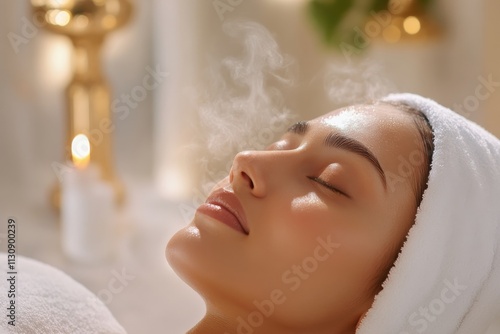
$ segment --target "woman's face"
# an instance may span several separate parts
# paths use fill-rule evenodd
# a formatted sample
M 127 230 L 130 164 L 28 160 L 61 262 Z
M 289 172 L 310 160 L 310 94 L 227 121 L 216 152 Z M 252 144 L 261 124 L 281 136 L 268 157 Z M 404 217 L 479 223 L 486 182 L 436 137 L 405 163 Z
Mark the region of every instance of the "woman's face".
M 167 247 L 167 259 L 180 276 L 203 296 L 208 305 L 234 317 L 235 325 L 257 327 L 268 325 L 286 329 L 306 329 L 310 332 L 320 332 L 322 328 L 341 331 L 353 329 L 361 316 L 372 305 L 374 294 L 373 284 L 391 263 L 414 220 L 416 209 L 412 185 L 415 181 L 413 171 L 423 167 L 422 150 L 412 118 L 390 105 L 376 104 L 349 107 L 337 110 L 308 122 L 295 124 L 282 138 L 263 151 L 244 151 L 236 156 L 229 176 L 223 180 L 197 212 L 191 224 L 174 235 Z

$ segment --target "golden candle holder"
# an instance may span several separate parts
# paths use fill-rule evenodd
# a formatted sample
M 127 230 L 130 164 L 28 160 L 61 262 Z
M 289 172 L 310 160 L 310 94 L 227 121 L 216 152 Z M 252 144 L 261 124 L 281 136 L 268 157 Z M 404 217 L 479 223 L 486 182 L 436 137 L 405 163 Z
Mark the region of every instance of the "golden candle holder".
M 74 48 L 73 61 L 73 77 L 65 92 L 67 103 L 67 129 L 65 154 L 67 161 L 71 161 L 71 141 L 77 134 L 86 134 L 90 141 L 91 152 L 91 162 L 97 165 L 101 170 L 102 179 L 112 184 L 117 202 L 122 204 L 124 197 L 124 189 L 122 184 L 116 176 L 113 164 L 111 133 L 114 128 L 112 120 L 110 89 L 102 73 L 100 62 L 100 54 L 101 48 L 107 34 L 125 24 L 131 16 L 133 8 L 131 3 L 127 0 L 31 0 L 34 13 L 38 18 L 43 18 L 45 28 L 50 31 L 68 36 Z M 54 188 L 51 197 L 52 203 L 56 208 L 60 208 L 60 187 L 58 182 Z

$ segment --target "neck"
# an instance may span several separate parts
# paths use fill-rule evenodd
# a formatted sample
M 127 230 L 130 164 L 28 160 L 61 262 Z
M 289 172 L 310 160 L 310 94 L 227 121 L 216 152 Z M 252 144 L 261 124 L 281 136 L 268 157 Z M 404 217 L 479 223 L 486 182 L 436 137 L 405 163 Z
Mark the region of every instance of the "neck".
M 187 332 L 187 334 L 211 334 L 215 333 L 222 334 L 252 333 L 256 334 L 261 333 L 271 333 L 276 334 L 283 333 L 303 333 L 303 331 L 293 331 L 289 328 L 284 328 L 274 323 L 270 322 L 270 319 L 266 319 L 262 325 L 253 327 L 241 317 L 233 316 L 229 316 L 212 312 L 207 312 L 203 319 Z M 353 334 L 356 330 L 353 328 L 345 329 L 333 329 L 331 327 L 321 329 L 316 328 L 314 333 L 324 333 Z
M 216 316 L 207 314 L 203 319 L 187 332 L 187 334 L 209 334 L 213 333 L 230 334 L 235 333 L 235 331 L 227 320 L 221 317 Z

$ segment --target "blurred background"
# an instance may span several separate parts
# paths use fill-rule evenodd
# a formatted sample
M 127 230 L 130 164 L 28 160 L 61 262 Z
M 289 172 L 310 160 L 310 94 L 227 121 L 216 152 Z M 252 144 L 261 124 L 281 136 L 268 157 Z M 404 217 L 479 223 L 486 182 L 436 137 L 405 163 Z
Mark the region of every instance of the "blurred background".
M 60 217 L 51 202 L 51 192 L 58 179 L 54 165 L 65 163 L 67 148 L 67 122 L 66 88 L 73 75 L 72 44 L 67 35 L 50 32 L 33 14 L 31 1 L 0 0 L 0 219 L 0 249 L 5 252 L 5 226 L 9 216 L 18 220 L 18 253 L 46 262 L 65 271 L 100 296 L 129 333 L 183 333 L 201 317 L 204 310 L 202 300 L 175 276 L 164 259 L 164 245 L 175 231 L 186 224 L 210 185 L 226 173 L 231 155 L 239 149 L 265 146 L 294 120 L 312 118 L 343 105 L 375 98 L 391 92 L 413 92 L 429 97 L 477 122 L 495 135 L 500 137 L 500 46 L 498 42 L 500 3 L 493 0 L 357 1 L 276 0 L 165 0 L 131 1 L 134 10 L 128 23 L 107 35 L 101 51 L 102 69 L 110 87 L 113 123 L 111 152 L 116 174 L 125 187 L 125 200 L 117 214 L 119 249 L 113 261 L 83 265 L 68 259 L 62 252 Z M 243 129 L 241 143 L 218 141 L 221 130 L 226 140 L 232 136 L 230 126 L 221 129 L 216 126 L 234 118 L 221 112 L 239 109 Z M 109 294 L 108 285 L 116 273 L 124 269 L 134 277 L 117 293 Z M 258 66 L 257 71 L 236 77 L 234 72 L 241 66 Z M 234 25 L 235 20 L 258 23 L 267 29 L 268 33 L 250 24 L 249 29 Z M 97 7 L 116 0 L 93 0 Z M 54 4 L 86 0 L 53 0 Z M 262 128 L 271 120 L 282 123 Z M 270 56 L 258 59 L 259 52 Z M 226 98 L 234 103 L 224 104 Z

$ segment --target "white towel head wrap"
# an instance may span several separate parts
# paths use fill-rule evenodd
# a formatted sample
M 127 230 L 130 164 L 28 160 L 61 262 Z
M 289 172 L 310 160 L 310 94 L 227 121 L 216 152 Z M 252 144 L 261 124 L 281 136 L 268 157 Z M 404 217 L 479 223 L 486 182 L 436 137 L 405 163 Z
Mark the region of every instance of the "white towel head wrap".
M 483 334 L 494 318 L 500 316 L 500 140 L 472 122 L 431 100 L 412 94 L 392 94 L 382 100 L 403 103 L 422 111 L 427 117 L 434 132 L 434 150 L 428 183 L 413 226 L 395 264 L 373 304 L 358 328 L 356 334 L 409 334 L 420 333 L 443 334 Z

